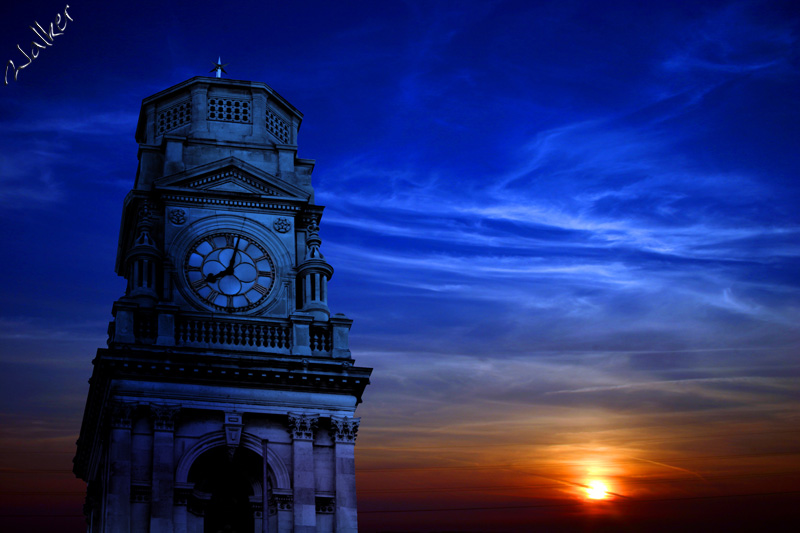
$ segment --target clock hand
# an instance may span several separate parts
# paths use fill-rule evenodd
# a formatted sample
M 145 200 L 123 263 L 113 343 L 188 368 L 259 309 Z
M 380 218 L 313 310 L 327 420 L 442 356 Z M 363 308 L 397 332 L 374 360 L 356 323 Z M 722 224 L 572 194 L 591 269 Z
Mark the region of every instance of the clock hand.
M 234 270 L 233 266 L 235 261 L 236 253 L 238 250 L 238 246 L 240 242 L 240 236 L 237 236 L 237 240 L 235 246 L 231 259 L 227 268 L 219 273 L 213 274 L 208 274 L 206 278 L 206 283 L 212 283 L 216 281 L 220 278 L 229 275 L 233 274 Z
M 237 239 L 236 244 L 227 269 L 225 270 L 230 272 L 231 274 L 233 271 L 233 267 L 238 249 L 238 246 L 240 242 L 240 236 L 237 236 Z
M 227 271 L 228 270 L 224 270 L 220 272 L 215 274 L 214 273 L 206 275 L 206 280 L 205 278 L 206 283 L 213 283 L 219 278 L 223 277 L 228 274 Z

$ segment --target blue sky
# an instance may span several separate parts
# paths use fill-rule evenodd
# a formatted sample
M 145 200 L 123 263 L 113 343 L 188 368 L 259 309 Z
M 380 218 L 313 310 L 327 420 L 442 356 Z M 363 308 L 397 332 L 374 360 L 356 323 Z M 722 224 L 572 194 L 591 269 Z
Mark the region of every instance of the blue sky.
M 583 453 L 628 466 L 625 472 L 608 469 L 621 494 L 640 496 L 627 456 L 691 460 L 700 448 L 715 456 L 748 452 L 765 461 L 777 452 L 785 463 L 764 465 L 745 493 L 773 483 L 774 469 L 794 472 L 790 487 L 800 487 L 798 392 L 800 329 L 800 158 L 800 66 L 797 6 L 790 2 L 208 2 L 134 2 L 114 4 L 75 1 L 66 32 L 0 92 L 0 210 L 3 290 L 0 317 L 0 449 L 41 448 L 53 465 L 68 465 L 79 426 L 94 349 L 103 345 L 112 302 L 125 288 L 113 272 L 122 199 L 133 183 L 136 165 L 135 126 L 141 99 L 196 75 L 206 75 L 220 55 L 231 78 L 266 82 L 304 113 L 298 156 L 318 160 L 313 176 L 317 202 L 327 206 L 322 222 L 323 251 L 336 271 L 330 286 L 331 309 L 356 319 L 350 339 L 358 364 L 376 368 L 361 412 L 360 467 L 492 464 L 533 445 L 537 456 L 574 458 Z M 47 25 L 65 5 L 44 1 L 7 7 L 0 23 L 0 53 L 19 64 L 34 20 Z M 361 505 L 377 511 L 391 504 L 366 491 Z M 473 443 L 464 456 L 442 451 L 455 441 Z M 721 461 L 717 469 L 742 474 L 745 465 Z M 579 484 L 589 473 L 577 471 L 556 476 Z M 680 489 L 693 496 L 714 492 L 706 486 Z M 367 476 L 359 484 L 368 491 L 375 482 Z M 667 467 L 653 479 L 677 472 Z

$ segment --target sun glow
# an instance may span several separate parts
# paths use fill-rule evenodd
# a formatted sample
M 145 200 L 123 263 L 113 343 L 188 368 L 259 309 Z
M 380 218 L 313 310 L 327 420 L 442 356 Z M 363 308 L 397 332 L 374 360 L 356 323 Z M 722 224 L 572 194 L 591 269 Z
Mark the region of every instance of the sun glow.
M 587 497 L 590 499 L 604 499 L 608 497 L 608 490 L 607 486 L 603 483 L 599 481 L 590 481 L 588 486 L 586 487 Z

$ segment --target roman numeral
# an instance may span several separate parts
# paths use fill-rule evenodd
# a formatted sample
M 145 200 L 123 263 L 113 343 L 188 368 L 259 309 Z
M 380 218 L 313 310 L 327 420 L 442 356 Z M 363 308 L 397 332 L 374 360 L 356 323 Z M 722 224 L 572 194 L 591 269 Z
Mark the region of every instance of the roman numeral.
M 258 276 L 272 278 L 274 275 L 274 273 L 270 271 L 258 271 Z
M 206 283 L 205 278 L 201 278 L 191 283 L 193 284 L 192 285 L 195 289 L 199 289 L 203 287 Z
M 227 298 L 227 307 L 233 308 L 231 307 L 235 306 L 233 304 L 233 300 L 234 302 L 233 296 L 228 295 Z
M 230 234 L 224 234 L 226 245 L 227 246 L 233 247 L 234 245 L 234 235 Z
M 253 288 L 260 293 L 260 294 L 265 295 L 268 293 L 268 289 L 259 284 L 255 284 Z
M 188 272 L 200 272 L 200 270 L 201 270 L 199 266 L 189 266 L 188 268 Z
M 214 303 L 217 297 L 221 293 L 219 293 L 212 289 L 210 293 L 206 298 L 206 300 L 212 303 Z
M 269 258 L 265 255 L 263 255 L 261 256 L 252 260 L 256 263 L 257 263 L 263 260 L 267 260 Z

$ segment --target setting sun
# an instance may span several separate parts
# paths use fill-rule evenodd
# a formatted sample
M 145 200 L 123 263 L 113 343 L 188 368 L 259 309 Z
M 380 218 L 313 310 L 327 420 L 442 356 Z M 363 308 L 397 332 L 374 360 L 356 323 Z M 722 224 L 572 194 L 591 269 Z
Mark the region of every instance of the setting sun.
M 591 481 L 586 489 L 588 499 L 605 499 L 608 495 L 607 488 L 605 484 L 601 482 L 597 481 Z

